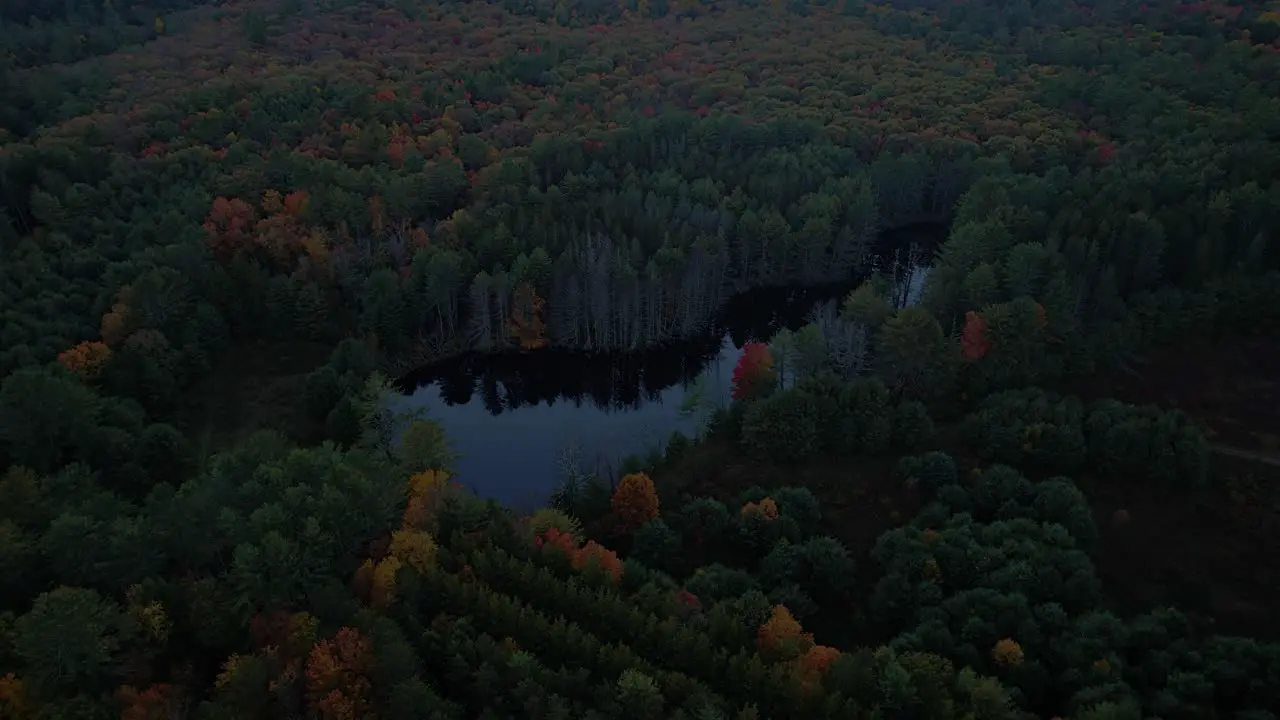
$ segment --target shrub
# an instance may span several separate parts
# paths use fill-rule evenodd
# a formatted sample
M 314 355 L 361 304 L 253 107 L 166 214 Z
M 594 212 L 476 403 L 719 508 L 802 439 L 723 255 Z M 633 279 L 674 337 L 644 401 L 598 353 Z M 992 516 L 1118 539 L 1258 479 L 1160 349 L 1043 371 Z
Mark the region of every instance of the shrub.
M 976 411 L 964 421 L 964 433 L 968 443 L 983 459 L 1023 467 L 1028 465 L 1055 472 L 1070 473 L 1080 469 L 1086 458 L 1086 445 L 1082 429 L 1085 410 L 1079 400 L 1073 397 L 1063 399 L 1034 387 L 995 394 L 985 399 Z
M 894 411 L 893 420 L 893 447 L 902 452 L 914 452 L 926 448 L 934 442 L 935 428 L 927 409 L 922 402 L 910 401 L 900 404 Z
M 1170 482 L 1185 486 L 1201 486 L 1207 481 L 1209 448 L 1201 429 L 1184 413 L 1178 410 L 1164 411 L 1154 406 L 1138 407 L 1107 399 L 1095 404 L 1091 409 L 1086 425 L 1089 457 L 1099 472 L 1110 477 L 1134 476 L 1156 482 Z
M 926 490 L 935 491 L 945 486 L 959 483 L 958 470 L 953 458 L 946 453 L 935 451 L 921 455 L 904 457 L 900 459 L 895 469 L 896 476 L 904 483 L 913 480 Z
M 741 442 L 752 453 L 763 459 L 780 462 L 800 462 L 813 455 L 820 449 L 819 440 L 818 408 L 812 397 L 801 391 L 791 389 L 776 393 L 752 404 L 747 408 L 743 421 Z
M 682 547 L 680 537 L 660 518 L 655 518 L 641 526 L 634 534 L 631 547 L 631 555 L 638 561 L 644 564 L 663 571 L 673 572 L 681 565 L 682 555 Z
M 760 590 L 759 583 L 748 572 L 727 567 L 717 563 L 698 570 L 685 582 L 685 589 L 705 603 L 714 603 L 739 597 L 752 590 Z

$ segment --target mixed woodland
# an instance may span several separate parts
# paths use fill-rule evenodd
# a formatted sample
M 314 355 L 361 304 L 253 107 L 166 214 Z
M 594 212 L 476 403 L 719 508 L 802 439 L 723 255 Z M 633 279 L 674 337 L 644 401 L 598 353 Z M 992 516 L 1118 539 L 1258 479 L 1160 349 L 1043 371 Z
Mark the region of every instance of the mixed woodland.
M 1277 377 L 1228 371 L 1228 355 L 1280 359 L 1280 3 L 1130 0 L 511 0 L 434 2 L 418 0 L 10 0 L 0 13 L 0 719 L 549 718 L 1275 719 L 1280 705 L 1280 622 L 1238 608 L 1271 607 L 1280 588 L 1280 450 Z M 732 402 L 710 409 L 697 437 L 678 435 L 613 478 L 570 469 L 545 508 L 523 514 L 466 491 L 442 426 L 394 401 L 405 370 L 465 353 L 627 353 L 701 337 L 727 302 L 748 290 L 855 283 L 802 328 L 748 342 L 732 378 Z M 1155 506 L 1193 517 L 1219 502 L 1232 509 L 1231 543 L 1193 523 L 1175 529 L 1187 545 L 1235 548 L 1252 593 L 1229 602 L 1127 596 L 1116 579 Z M 1199 369 L 1251 389 L 1239 423 L 1221 423 L 1175 401 L 1188 387 L 1173 378 L 1142 398 L 1117 390 L 1170 358 L 1201 358 Z M 948 226 L 918 302 L 906 304 L 873 247 L 886 232 L 925 223 Z M 1144 564 L 1191 562 L 1168 543 Z

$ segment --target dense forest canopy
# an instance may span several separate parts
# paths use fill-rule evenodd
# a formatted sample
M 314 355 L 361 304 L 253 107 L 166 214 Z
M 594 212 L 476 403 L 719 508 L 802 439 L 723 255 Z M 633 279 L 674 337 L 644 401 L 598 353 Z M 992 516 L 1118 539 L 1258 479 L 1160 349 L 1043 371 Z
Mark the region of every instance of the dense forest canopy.
M 1280 360 L 1280 2 L 1138 2 L 1134 0 L 828 0 L 233 1 L 15 0 L 0 8 L 0 689 L 0 717 L 25 718 L 996 718 L 1273 718 L 1280 701 L 1280 627 L 1268 612 L 1280 587 L 1272 556 L 1280 538 L 1280 396 L 1273 369 Z M 442 425 L 399 402 L 392 380 L 414 368 L 460 357 L 622 357 L 664 346 L 698 356 L 734 297 L 835 284 L 856 288 L 795 328 L 746 339 L 723 406 L 709 408 L 697 438 L 674 437 L 612 478 L 567 463 L 550 506 L 525 515 L 467 492 Z M 950 229 L 937 252 L 884 247 L 893 231 L 928 224 Z M 1199 589 L 1166 596 L 1136 586 L 1157 569 Z M 931 264 L 919 298 L 903 295 L 898 270 Z M 1210 372 L 1208 401 L 1183 377 Z

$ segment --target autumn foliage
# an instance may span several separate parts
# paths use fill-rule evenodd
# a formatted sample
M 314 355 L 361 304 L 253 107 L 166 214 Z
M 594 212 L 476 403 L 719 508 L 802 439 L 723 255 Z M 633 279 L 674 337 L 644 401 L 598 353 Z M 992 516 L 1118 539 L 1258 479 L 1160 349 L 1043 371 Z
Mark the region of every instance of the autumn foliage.
M 256 222 L 256 213 L 253 207 L 239 198 L 220 197 L 215 198 L 203 227 L 208 236 L 210 247 L 217 253 L 228 258 L 245 245 Z
M 161 683 L 153 685 L 142 691 L 130 686 L 121 687 L 115 694 L 121 706 L 121 720 L 169 720 L 180 715 L 183 709 L 184 702 L 179 689 L 172 685 Z
M 653 481 L 644 473 L 633 473 L 623 477 L 612 495 L 611 508 L 623 532 L 633 532 L 642 525 L 658 516 L 659 512 L 659 501 Z
M 573 535 L 562 531 L 558 528 L 553 527 L 534 537 L 535 548 L 544 553 L 558 553 L 571 559 L 577 554 L 577 546 Z
M 85 341 L 59 354 L 57 359 L 67 370 L 87 381 L 95 380 L 99 377 L 110 358 L 111 350 L 105 343 L 96 341 Z
M 250 619 L 249 633 L 252 645 L 257 650 L 272 648 L 284 658 L 300 657 L 306 654 L 314 644 L 318 636 L 318 619 L 309 613 L 303 612 L 292 613 L 277 611 L 269 614 L 256 614 Z
M 766 657 L 781 660 L 791 660 L 801 657 L 813 644 L 812 634 L 804 633 L 800 624 L 785 605 L 774 605 L 770 617 L 759 627 L 757 635 L 757 645 L 761 653 Z
M 588 541 L 583 547 L 578 547 L 573 535 L 552 527 L 537 535 L 534 540 L 536 552 L 560 558 L 559 563 L 567 559 L 570 566 L 580 572 L 595 570 L 599 571 L 616 583 L 622 576 L 622 564 L 617 554 L 594 541 Z
M 775 380 L 772 355 L 765 343 L 753 342 L 747 344 L 734 369 L 731 380 L 731 397 L 735 400 L 750 400 L 760 396 L 770 387 Z
M 748 502 L 742 506 L 740 513 L 743 518 L 756 516 L 768 521 L 776 520 L 779 516 L 779 511 L 776 503 L 772 498 L 766 497 L 757 502 Z
M 600 545 L 594 541 L 588 541 L 586 545 L 581 548 L 574 554 L 572 564 L 575 570 L 582 571 L 597 569 L 616 582 L 622 577 L 622 564 L 616 553 Z
M 215 199 L 203 226 L 211 249 L 224 261 L 242 253 L 250 253 L 261 257 L 279 269 L 292 270 L 297 266 L 299 258 L 309 256 L 314 268 L 327 272 L 328 244 L 325 233 L 305 225 L 302 218 L 309 204 L 309 196 L 304 190 L 283 194 L 270 188 L 264 194 L 257 208 L 242 199 L 219 197 Z
M 373 567 L 369 599 L 370 606 L 376 609 L 384 609 L 390 606 L 396 597 L 396 586 L 397 574 L 403 565 L 400 559 L 394 556 L 388 556 L 378 561 Z M 372 562 L 366 559 L 366 564 Z
M 1010 638 L 1005 638 L 996 642 L 992 650 L 992 659 L 997 666 L 1004 668 L 1012 668 L 1021 665 L 1024 660 L 1024 652 L 1019 643 Z
M 961 349 L 963 357 L 968 360 L 975 361 L 985 356 L 991 350 L 988 322 L 977 312 L 970 310 L 966 314 L 961 337 Z
M 25 720 L 33 715 L 26 703 L 23 682 L 11 672 L 4 676 L 0 676 L 0 717 L 16 720 Z
M 320 719 L 327 720 L 362 720 L 372 716 L 372 689 L 368 676 L 372 663 L 372 648 L 370 642 L 350 627 L 343 627 L 330 639 L 322 640 L 314 646 L 306 662 L 306 693 L 308 704 Z
M 403 528 L 393 532 L 390 548 L 391 556 L 417 570 L 425 573 L 434 567 L 437 550 L 437 546 L 433 537 L 427 532 L 410 528 Z
M 509 319 L 508 328 L 511 339 L 523 350 L 532 350 L 546 347 L 549 343 L 544 315 L 546 302 L 529 285 L 523 285 L 514 293 L 512 314 Z
M 823 679 L 833 663 L 842 655 L 839 650 L 833 647 L 815 644 L 811 646 L 799 657 L 792 662 L 792 675 L 794 679 L 804 690 L 808 691 L 819 688 Z
M 408 501 L 402 519 L 402 527 L 408 529 L 417 529 L 430 531 L 435 529 L 440 506 L 449 490 L 449 474 L 441 470 L 427 470 L 410 476 L 408 486 Z

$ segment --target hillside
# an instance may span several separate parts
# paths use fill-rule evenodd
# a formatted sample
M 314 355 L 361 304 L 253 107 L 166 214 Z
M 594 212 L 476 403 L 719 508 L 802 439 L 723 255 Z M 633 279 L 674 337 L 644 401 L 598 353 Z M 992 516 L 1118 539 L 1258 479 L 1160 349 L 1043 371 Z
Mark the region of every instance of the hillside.
M 1031 719 L 1270 718 L 1280 705 L 1280 627 L 1273 612 L 1280 541 L 1280 5 L 1102 0 L 673 1 L 162 0 L 18 2 L 0 8 L 0 616 L 0 719 L 765 718 Z

